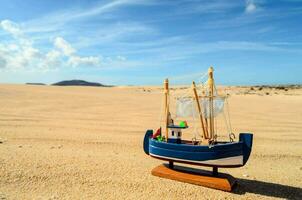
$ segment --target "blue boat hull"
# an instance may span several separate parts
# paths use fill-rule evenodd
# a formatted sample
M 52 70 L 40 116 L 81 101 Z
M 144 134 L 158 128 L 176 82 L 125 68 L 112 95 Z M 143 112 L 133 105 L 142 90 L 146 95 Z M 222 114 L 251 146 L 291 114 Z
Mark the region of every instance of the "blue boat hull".
M 152 130 L 148 130 L 145 135 L 144 142 L 144 149 L 145 153 L 155 158 L 170 161 L 198 165 L 216 167 L 240 167 L 245 165 L 250 155 L 252 147 L 253 135 L 249 133 L 240 133 L 238 142 L 219 142 L 216 144 L 211 146 L 203 145 L 194 145 L 186 143 L 177 144 L 173 143 L 162 142 L 155 140 L 151 138 L 153 132 Z

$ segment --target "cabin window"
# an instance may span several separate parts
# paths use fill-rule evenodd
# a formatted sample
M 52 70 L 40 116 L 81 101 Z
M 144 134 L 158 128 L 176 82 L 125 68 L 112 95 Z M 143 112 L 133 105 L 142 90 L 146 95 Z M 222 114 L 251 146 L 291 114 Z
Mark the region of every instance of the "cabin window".
M 172 131 L 172 136 L 174 136 L 174 131 Z
M 178 137 L 181 137 L 181 132 L 178 132 Z

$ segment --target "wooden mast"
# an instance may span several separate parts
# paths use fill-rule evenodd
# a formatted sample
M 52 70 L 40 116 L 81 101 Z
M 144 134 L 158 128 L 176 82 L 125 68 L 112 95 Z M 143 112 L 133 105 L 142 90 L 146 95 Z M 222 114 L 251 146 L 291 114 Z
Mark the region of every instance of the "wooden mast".
M 165 131 L 166 131 L 165 134 L 166 141 L 168 141 L 168 133 L 169 117 L 169 83 L 168 79 L 165 79 L 164 83 L 164 87 L 165 101 L 165 112 L 166 118 L 166 122 L 165 126 L 166 124 Z
M 209 111 L 210 116 L 209 114 L 210 134 L 210 138 L 208 139 L 213 140 L 214 138 L 214 102 L 213 104 L 214 96 L 214 87 L 213 70 L 214 72 L 213 67 L 210 67 L 208 70 L 208 74 L 209 78 L 208 78 L 209 96 Z
M 205 115 L 204 120 L 205 118 L 205 123 L 206 127 L 205 125 L 207 132 L 208 135 L 208 121 Z M 206 97 L 206 94 L 204 90 L 202 91 L 203 97 Z M 206 111 L 206 110 L 205 109 L 205 111 Z M 205 114 L 206 116 L 206 113 Z
M 206 142 L 208 138 L 207 125 L 204 123 L 202 113 L 200 104 L 199 99 L 196 88 L 196 85 L 194 81 L 193 80 L 192 86 L 194 94 L 195 99 L 196 101 L 197 107 L 199 114 L 199 116 L 202 128 L 203 134 L 203 136 L 204 140 L 202 141 Z

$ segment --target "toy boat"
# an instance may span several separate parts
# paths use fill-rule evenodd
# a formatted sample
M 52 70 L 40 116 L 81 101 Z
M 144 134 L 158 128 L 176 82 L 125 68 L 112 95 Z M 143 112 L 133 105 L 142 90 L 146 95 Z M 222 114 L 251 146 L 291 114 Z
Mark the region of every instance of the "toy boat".
M 197 140 L 196 138 L 191 141 L 185 140 L 182 139 L 182 131 L 188 128 L 186 122 L 181 122 L 179 126 L 174 124 L 174 121 L 171 117 L 169 106 L 169 87 L 167 78 L 164 84 L 165 110 L 165 137 L 159 128 L 155 134 L 153 130 L 147 130 L 144 138 L 143 147 L 146 154 L 158 159 L 169 161 L 169 167 L 172 168 L 174 162 L 205 166 L 213 167 L 213 173 L 217 172 L 217 168 L 231 168 L 244 166 L 248 160 L 251 152 L 253 140 L 253 135 L 250 133 L 239 133 L 239 141 L 234 141 L 235 135 L 231 132 L 229 132 L 230 141 L 218 141 L 214 123 L 216 123 L 215 119 L 221 111 L 222 109 L 221 105 L 218 105 L 222 98 L 218 94 L 214 84 L 213 73 L 213 68 L 211 67 L 208 71 L 208 79 L 206 84 L 202 86 L 202 96 L 198 95 L 195 81 L 192 85 L 192 97 L 185 97 L 185 99 L 179 107 L 183 110 L 179 113 L 184 115 L 180 117 L 193 115 L 197 116 L 201 129 L 200 133 L 201 139 Z M 193 102 L 195 111 L 187 112 L 192 108 Z M 184 98 L 178 100 L 184 100 Z
M 171 143 L 167 142 L 162 142 L 152 139 L 153 130 L 147 130 L 144 140 L 144 149 L 145 153 L 155 158 L 170 161 L 196 165 L 200 165 L 214 167 L 239 167 L 244 166 L 248 159 L 251 151 L 253 135 L 248 133 L 241 133 L 239 136 L 239 142 L 217 142 L 211 146 L 207 145 L 195 145 L 190 141 L 186 141 L 182 140 L 180 144 Z

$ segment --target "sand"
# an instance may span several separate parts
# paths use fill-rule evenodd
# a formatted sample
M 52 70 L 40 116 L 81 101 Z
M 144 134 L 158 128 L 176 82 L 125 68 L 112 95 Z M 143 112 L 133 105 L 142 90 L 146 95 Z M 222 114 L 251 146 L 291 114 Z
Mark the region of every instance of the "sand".
M 245 167 L 232 169 L 220 169 L 221 172 L 229 173 L 238 179 L 239 186 L 231 193 L 224 192 L 184 183 L 159 178 L 151 175 L 150 170 L 163 162 L 144 155 L 142 147 L 143 139 L 146 129 L 156 129 L 158 125 L 159 111 L 161 99 L 160 89 L 153 87 L 116 87 L 112 88 L 90 87 L 71 87 L 16 85 L 0 85 L 0 199 L 158 199 L 268 199 L 272 198 L 293 199 L 302 199 L 302 90 L 298 89 L 287 91 L 277 91 L 269 89 L 270 95 L 263 90 L 252 90 L 233 87 L 229 88 L 231 95 L 229 99 L 232 123 L 235 133 L 244 132 L 254 132 L 254 144 L 251 156 Z

